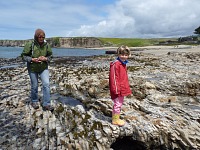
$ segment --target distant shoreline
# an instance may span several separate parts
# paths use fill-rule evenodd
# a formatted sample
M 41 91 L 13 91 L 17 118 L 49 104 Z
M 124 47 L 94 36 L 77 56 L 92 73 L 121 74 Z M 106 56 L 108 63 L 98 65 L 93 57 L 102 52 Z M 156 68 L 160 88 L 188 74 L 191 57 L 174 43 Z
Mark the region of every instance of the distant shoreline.
M 170 52 L 184 52 L 188 53 L 188 52 L 192 53 L 191 52 L 195 53 L 200 52 L 200 45 L 196 46 L 184 45 L 179 45 L 177 46 L 155 46 L 139 47 L 131 49 L 134 51 L 134 49 L 141 49 L 143 53 L 148 53 L 156 55 L 164 55 Z M 159 49 L 159 53 L 158 51 Z
M 158 55 L 167 54 L 169 52 L 200 52 L 200 45 L 196 46 L 184 45 L 179 45 L 177 46 L 152 46 L 136 47 L 130 47 L 130 50 L 133 52 L 140 52 L 153 54 Z M 86 48 L 89 49 L 95 49 L 93 50 L 98 49 L 98 50 L 101 49 L 111 51 L 116 51 L 118 47 L 100 47 L 98 48 Z M 159 54 L 158 52 L 159 49 Z

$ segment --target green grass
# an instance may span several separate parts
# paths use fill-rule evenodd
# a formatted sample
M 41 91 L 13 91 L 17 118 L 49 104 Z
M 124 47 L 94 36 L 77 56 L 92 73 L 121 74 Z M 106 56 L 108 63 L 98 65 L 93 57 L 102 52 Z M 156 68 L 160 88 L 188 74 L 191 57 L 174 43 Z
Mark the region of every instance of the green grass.
M 115 46 L 126 45 L 130 47 L 146 46 L 150 46 L 159 44 L 159 42 L 170 40 L 178 40 L 175 38 L 161 38 L 155 39 L 157 38 L 148 39 L 132 38 L 99 38 L 97 39 L 101 40 L 104 46 Z

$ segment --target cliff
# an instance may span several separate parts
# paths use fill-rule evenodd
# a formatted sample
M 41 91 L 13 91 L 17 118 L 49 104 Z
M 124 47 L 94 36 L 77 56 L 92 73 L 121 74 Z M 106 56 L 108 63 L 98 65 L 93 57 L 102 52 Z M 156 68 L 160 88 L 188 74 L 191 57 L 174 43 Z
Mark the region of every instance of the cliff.
M 57 37 L 55 38 L 48 38 L 46 39 L 50 44 L 52 47 L 56 47 L 71 48 L 85 48 L 100 47 L 102 46 L 102 42 L 97 38 L 89 37 L 74 37 L 76 38 L 68 37 L 70 38 L 64 37 L 60 37 L 62 38 Z M 18 47 L 23 47 L 25 44 L 27 42 L 33 39 L 29 39 L 27 40 L 0 40 L 0 46 L 4 46 L 9 47 L 9 46 L 13 47 L 17 46 Z

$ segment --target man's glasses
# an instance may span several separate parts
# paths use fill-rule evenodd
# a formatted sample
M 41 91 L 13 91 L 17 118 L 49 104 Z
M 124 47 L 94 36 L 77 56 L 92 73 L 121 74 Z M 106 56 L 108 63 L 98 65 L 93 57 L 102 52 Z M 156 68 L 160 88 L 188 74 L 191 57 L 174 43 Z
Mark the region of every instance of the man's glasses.
M 40 36 L 37 38 L 46 38 L 44 36 Z

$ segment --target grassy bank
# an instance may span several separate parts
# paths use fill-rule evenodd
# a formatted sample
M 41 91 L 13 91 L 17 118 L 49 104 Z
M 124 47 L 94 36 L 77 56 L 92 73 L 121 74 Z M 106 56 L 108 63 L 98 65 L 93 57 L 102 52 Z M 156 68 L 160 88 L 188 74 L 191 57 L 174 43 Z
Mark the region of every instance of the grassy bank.
M 156 39 L 158 38 L 147 39 L 131 38 L 97 38 L 101 40 L 104 46 L 113 46 L 126 45 L 130 47 L 134 47 L 147 46 L 157 45 L 160 43 L 158 42 L 163 42 L 171 40 L 172 41 L 177 41 L 177 38 L 162 38 Z

